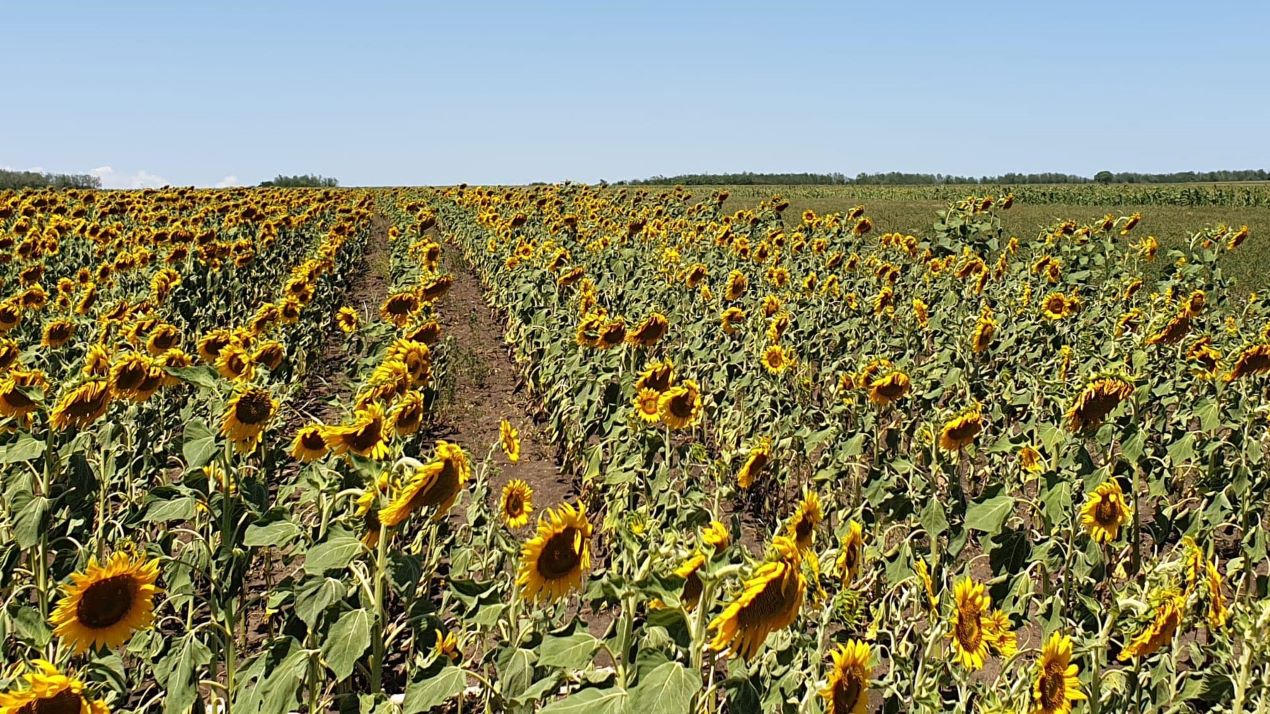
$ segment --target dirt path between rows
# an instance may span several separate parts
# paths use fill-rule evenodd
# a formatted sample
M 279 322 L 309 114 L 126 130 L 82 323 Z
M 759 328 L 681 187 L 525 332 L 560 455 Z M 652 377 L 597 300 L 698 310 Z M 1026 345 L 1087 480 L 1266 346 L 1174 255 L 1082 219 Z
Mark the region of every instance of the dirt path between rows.
M 454 275 L 454 284 L 437 308 L 443 336 L 451 338 L 448 368 L 453 384 L 453 395 L 442 404 L 436 436 L 457 442 L 478 462 L 495 446 L 492 462 L 500 470 L 490 481 L 490 495 L 496 500 L 506 482 L 515 479 L 523 480 L 533 488 L 534 518 L 545 509 L 572 499 L 575 493 L 570 481 L 561 475 L 555 459 L 555 450 L 531 417 L 532 400 L 504 343 L 504 329 L 498 317 L 485 301 L 478 278 L 467 267 L 455 245 L 443 244 L 442 271 Z M 511 464 L 498 445 L 500 423 L 504 418 L 519 430 L 521 446 L 519 463 Z

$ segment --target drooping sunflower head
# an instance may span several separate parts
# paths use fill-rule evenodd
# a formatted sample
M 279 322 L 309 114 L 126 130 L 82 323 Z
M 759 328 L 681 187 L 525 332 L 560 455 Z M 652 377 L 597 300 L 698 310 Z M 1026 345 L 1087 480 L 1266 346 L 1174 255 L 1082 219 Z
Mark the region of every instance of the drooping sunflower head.
M 983 429 L 983 418 L 980 406 L 976 405 L 967 409 L 957 416 L 946 422 L 940 433 L 939 444 L 941 448 L 950 451 L 957 451 L 974 442 L 976 438 Z
M 0 416 L 18 419 L 26 417 L 39 407 L 39 403 L 25 392 L 27 387 L 11 372 L 8 376 L 0 380 Z
M 702 530 L 702 538 L 705 543 L 713 548 L 717 551 L 722 550 L 730 544 L 731 540 L 731 536 L 726 525 L 719 521 L 715 520 Z
M 669 323 L 665 315 L 654 311 L 636 329 L 627 335 L 627 340 L 634 344 L 645 346 L 652 346 L 661 340 L 668 333 Z
M 816 526 L 823 520 L 824 516 L 819 496 L 815 491 L 806 491 L 795 512 L 786 525 L 786 533 L 796 544 L 800 550 L 805 550 L 811 547 L 814 539 Z
M 619 346 L 626 338 L 626 327 L 624 319 L 620 318 L 616 318 L 607 322 L 600 328 L 597 339 L 594 346 L 600 349 L 609 349 Z
M 313 462 L 326 456 L 329 450 L 323 435 L 324 431 L 323 425 L 317 424 L 311 424 L 303 427 L 297 432 L 292 443 L 290 453 L 297 460 L 303 463 Z
M 1110 413 L 1124 401 L 1133 395 L 1134 387 L 1126 378 L 1118 376 L 1109 376 L 1096 379 L 1088 384 L 1077 397 L 1067 414 L 1069 429 L 1074 432 L 1096 429 Z
M 898 370 L 893 370 L 884 375 L 873 380 L 869 385 L 869 398 L 871 402 L 879 406 L 887 406 L 905 397 L 911 391 L 911 381 L 907 374 Z
M 772 443 L 770 437 L 763 437 L 751 447 L 749 454 L 737 474 L 737 483 L 740 488 L 747 489 L 751 487 L 770 462 L 772 454 Z
M 540 517 L 536 536 L 525 543 L 522 549 L 521 564 L 516 583 L 525 598 L 534 601 L 543 600 L 553 602 L 563 598 L 582 585 L 583 579 L 590 568 L 590 544 L 593 528 L 586 516 L 584 506 L 575 507 L 563 503 L 558 509 L 549 509 Z
M 971 348 L 976 353 L 981 353 L 989 349 L 999 325 L 989 310 L 984 310 L 977 320 L 971 335 Z
M 703 554 L 698 552 L 691 556 L 675 569 L 675 575 L 685 580 L 681 595 L 681 601 L 687 610 L 694 610 L 700 599 L 703 589 L 703 583 L 698 572 L 706 563 L 706 558 Z
M 771 632 L 789 626 L 796 619 L 804 599 L 807 582 L 801 570 L 801 560 L 798 547 L 793 540 L 785 536 L 778 536 L 773 539 L 773 558 L 759 567 L 743 584 L 743 589 L 724 611 L 710 622 L 709 629 L 716 632 L 709 646 L 716 651 L 726 648 L 748 660 L 754 657 Z
M 420 429 L 425 415 L 425 403 L 422 393 L 416 390 L 410 390 L 399 398 L 391 413 L 391 419 L 393 431 L 396 435 L 402 437 L 412 435 Z
M 863 565 L 864 556 L 863 527 L 858 521 L 853 520 L 849 523 L 847 533 L 840 545 L 839 553 L 836 564 L 842 584 L 846 586 L 853 582 L 860 572 Z
M 380 306 L 380 316 L 385 322 L 390 322 L 398 327 L 403 327 L 408 324 L 411 318 L 421 307 L 419 296 L 413 291 L 403 291 L 388 296 Z
M 675 430 L 688 428 L 692 426 L 699 420 L 702 410 L 702 400 L 700 392 L 694 380 L 684 380 L 661 394 L 658 405 L 661 421 L 669 428 Z
M 113 395 L 106 380 L 92 380 L 84 383 L 63 395 L 54 409 L 50 418 L 53 428 L 63 430 L 73 427 L 80 428 L 90 425 L 106 413 L 109 408 Z
M 158 576 L 159 559 L 147 560 L 118 551 L 102 565 L 93 558 L 84 571 L 72 574 L 70 583 L 62 585 L 63 595 L 50 619 L 56 634 L 77 653 L 102 647 L 112 648 L 124 644 L 136 631 L 149 627 L 153 619 L 153 601 L 158 589 L 154 586 Z
M 389 454 L 389 432 L 386 427 L 386 417 L 383 407 L 375 401 L 355 411 L 353 421 L 347 425 L 325 428 L 324 436 L 332 451 L 340 456 L 350 452 L 362 457 L 377 460 L 385 459 Z
M 58 348 L 69 342 L 74 335 L 75 329 L 74 323 L 66 319 L 59 318 L 52 320 L 45 325 L 41 341 L 42 346 L 52 349 Z
M 1129 504 L 1119 483 L 1115 478 L 1098 485 L 1088 496 L 1081 510 L 1081 523 L 1096 543 L 1109 543 L 1117 538 L 1121 527 L 1130 517 Z
M 646 366 L 635 384 L 636 393 L 648 389 L 660 394 L 665 392 L 674 384 L 674 367 L 672 362 L 668 360 L 651 363 Z
M 511 463 L 518 463 L 520 455 L 520 442 L 518 430 L 507 420 L 503 419 L 500 423 L 500 444 L 506 456 Z
M 379 519 L 388 527 L 398 526 L 416 512 L 425 509 L 433 509 L 433 520 L 439 520 L 447 513 L 471 476 L 471 466 L 461 447 L 442 440 L 437 442 L 432 462 L 412 466 L 412 471 L 394 495 L 391 503 L 379 511 Z
M 828 710 L 834 714 L 865 714 L 868 710 L 868 684 L 872 674 L 870 645 L 855 639 L 851 639 L 830 653 L 832 662 L 826 687 L 819 692 L 828 703 Z
M 1146 657 L 1158 651 L 1171 643 L 1181 623 L 1186 605 L 1186 596 L 1171 589 L 1162 593 L 1155 607 L 1153 620 L 1121 650 L 1118 659 L 1123 662 L 1136 657 Z
M 500 515 L 509 528 L 518 528 L 528 523 L 533 510 L 533 489 L 524 480 L 512 480 L 507 483 L 502 490 L 500 498 Z
M 116 395 L 138 403 L 147 401 L 162 385 L 166 374 L 154 360 L 137 352 L 126 352 L 113 365 L 110 372 L 110 385 Z
M 1034 446 L 1026 445 L 1019 450 L 1018 456 L 1020 465 L 1027 473 L 1034 474 L 1039 473 L 1044 470 L 1044 464 L 1042 455 Z
M 1270 373 L 1270 344 L 1265 343 L 1250 345 L 1242 350 L 1230 372 L 1224 377 L 1225 381 L 1230 382 L 1245 376 L 1256 376 Z
M 748 279 L 744 274 L 736 270 L 732 270 L 728 276 L 724 296 L 725 300 L 730 302 L 738 300 L 745 293 L 748 288 Z

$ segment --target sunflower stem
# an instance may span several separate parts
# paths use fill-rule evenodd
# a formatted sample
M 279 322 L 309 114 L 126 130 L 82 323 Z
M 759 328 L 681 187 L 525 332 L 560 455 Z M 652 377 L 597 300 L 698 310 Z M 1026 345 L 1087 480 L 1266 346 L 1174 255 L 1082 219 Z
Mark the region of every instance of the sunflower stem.
M 380 693 L 382 689 L 382 675 L 385 647 L 384 635 L 386 619 L 384 603 L 383 585 L 385 574 L 386 548 L 388 537 L 387 529 L 381 522 L 379 538 L 377 545 L 375 567 L 375 575 L 373 583 L 373 599 L 376 613 L 375 630 L 372 635 L 371 690 L 372 695 Z

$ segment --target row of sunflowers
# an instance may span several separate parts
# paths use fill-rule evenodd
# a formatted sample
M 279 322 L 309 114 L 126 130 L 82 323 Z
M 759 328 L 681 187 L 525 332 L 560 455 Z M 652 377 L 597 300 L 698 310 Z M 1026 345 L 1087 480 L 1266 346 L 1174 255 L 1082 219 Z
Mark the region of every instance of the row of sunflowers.
M 441 609 L 461 620 L 472 655 L 411 681 L 407 703 L 463 702 L 462 685 L 475 681 L 488 709 L 522 711 L 930 711 L 1255 711 L 1270 704 L 1270 601 L 1267 597 L 1266 466 L 1270 312 L 1257 294 L 1233 285 L 1220 266 L 1250 237 L 1246 226 L 1208 226 L 1174 248 L 1138 231 L 1139 214 L 1056 222 L 1025 238 L 1004 234 L 1000 218 L 1017 196 L 971 197 L 952 203 L 922 236 L 882 232 L 859 207 L 842 214 L 789 216 L 779 196 L 747 210 L 724 212 L 725 191 L 711 195 L 558 185 L 518 189 L 466 187 L 406 193 L 431 204 L 444 234 L 457 247 L 506 321 L 506 342 L 545 412 L 545 428 L 582 491 L 576 503 L 545 504 L 534 531 L 510 539 L 503 531 L 428 542 L 451 558 Z M 477 490 L 466 518 L 483 524 L 485 495 Z

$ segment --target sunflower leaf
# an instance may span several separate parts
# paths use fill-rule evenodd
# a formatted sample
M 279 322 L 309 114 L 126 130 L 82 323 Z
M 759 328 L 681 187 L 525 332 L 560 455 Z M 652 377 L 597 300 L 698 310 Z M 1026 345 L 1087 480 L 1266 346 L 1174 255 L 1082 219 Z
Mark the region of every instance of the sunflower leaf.
M 33 438 L 28 434 L 22 433 L 15 442 L 0 449 L 0 464 L 8 464 L 31 461 L 41 456 L 45 450 L 45 442 Z
M 209 463 L 216 452 L 217 447 L 215 434 L 211 431 L 205 422 L 199 419 L 194 419 L 187 424 L 184 430 L 182 452 L 188 468 L 192 469 L 202 467 Z
M 965 523 L 968 528 L 991 534 L 997 534 L 1008 517 L 1013 511 L 1015 503 L 1013 497 L 1007 494 L 1002 494 L 984 501 L 971 504 L 966 511 Z
M 539 664 L 546 667 L 557 667 L 569 670 L 576 670 L 581 669 L 591 663 L 593 654 L 601 644 L 598 639 L 586 632 L 581 632 L 565 637 L 547 637 L 542 643 L 540 650 Z
M 370 636 L 372 616 L 367 609 L 356 609 L 343 614 L 331 628 L 321 648 L 322 655 L 327 665 L 339 681 L 346 679 L 351 675 L 357 661 L 370 645 Z
M 363 548 L 361 541 L 351 536 L 336 536 L 309 549 L 305 558 L 304 569 L 307 574 L 315 576 L 320 576 L 331 570 L 343 570 Z
M 628 692 L 619 688 L 590 688 L 581 690 L 564 699 L 551 704 L 541 710 L 539 714 L 626 714 L 630 709 Z
M 689 712 L 693 698 L 701 687 L 700 675 L 692 672 L 678 662 L 668 662 L 655 668 L 645 676 L 631 692 L 630 710 L 640 712 L 655 712 L 659 714 L 677 714 Z
M 435 675 L 411 682 L 407 687 L 403 704 L 403 714 L 417 714 L 429 711 L 445 703 L 463 691 L 466 683 L 466 677 L 462 669 L 451 665 L 447 665 Z

